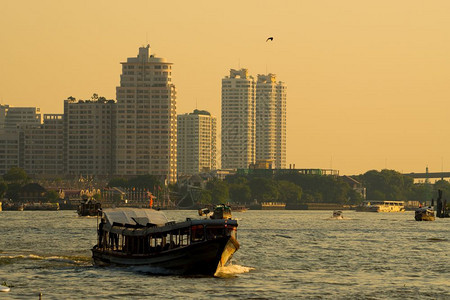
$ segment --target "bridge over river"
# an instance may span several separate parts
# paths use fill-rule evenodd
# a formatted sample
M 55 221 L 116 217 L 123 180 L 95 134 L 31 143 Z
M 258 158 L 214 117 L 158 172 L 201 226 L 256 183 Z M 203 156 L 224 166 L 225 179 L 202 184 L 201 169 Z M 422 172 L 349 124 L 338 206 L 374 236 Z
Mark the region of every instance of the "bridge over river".
M 424 173 L 404 173 L 403 175 L 409 176 L 415 179 L 425 179 L 440 178 L 438 179 L 450 178 L 450 172 L 428 172 Z

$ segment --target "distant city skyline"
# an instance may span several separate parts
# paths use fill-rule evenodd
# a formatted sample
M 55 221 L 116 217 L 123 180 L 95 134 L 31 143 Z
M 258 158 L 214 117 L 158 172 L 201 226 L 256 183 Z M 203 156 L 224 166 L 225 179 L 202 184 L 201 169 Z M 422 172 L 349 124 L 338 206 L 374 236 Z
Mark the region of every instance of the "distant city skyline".
M 124 56 L 149 43 L 156 54 L 160 53 L 177 66 L 172 77 L 177 86 L 177 114 L 190 112 L 195 108 L 205 109 L 217 116 L 220 125 L 220 79 L 227 75 L 229 68 L 247 68 L 252 75 L 275 73 L 289 86 L 287 109 L 287 165 L 295 163 L 298 168 L 338 168 L 341 174 L 360 174 L 372 169 L 393 169 L 403 172 L 423 172 L 427 165 L 432 172 L 450 169 L 448 117 L 450 110 L 450 58 L 450 40 L 444 37 L 450 36 L 450 2 L 442 0 L 427 2 L 417 0 L 364 2 L 352 0 L 338 2 L 330 0 L 316 2 L 286 1 L 279 5 L 264 1 L 230 2 L 225 7 L 217 3 L 172 1 L 177 10 L 171 11 L 168 20 L 166 2 L 136 0 L 132 10 L 128 4 L 113 0 L 108 2 L 66 2 L 4 1 L 0 13 L 1 42 L 3 46 L 0 50 L 0 103 L 18 107 L 40 107 L 43 114 L 61 114 L 64 110 L 60 102 L 70 96 L 85 100 L 95 93 L 110 99 L 116 99 L 115 87 L 119 85 L 120 63 Z

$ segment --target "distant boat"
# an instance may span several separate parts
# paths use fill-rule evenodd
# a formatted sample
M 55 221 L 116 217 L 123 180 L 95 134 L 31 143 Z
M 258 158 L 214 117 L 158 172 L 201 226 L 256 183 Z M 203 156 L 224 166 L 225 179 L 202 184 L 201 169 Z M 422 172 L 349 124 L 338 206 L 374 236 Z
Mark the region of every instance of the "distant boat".
M 435 214 L 434 210 L 430 207 L 426 207 L 428 208 L 419 208 L 415 210 L 415 220 L 418 221 L 435 221 Z
M 101 207 L 101 203 L 94 200 L 88 199 L 84 199 L 83 201 L 82 199 L 77 209 L 77 212 L 79 216 L 96 216 L 100 214 Z
M 230 206 L 232 211 L 235 212 L 244 212 L 248 210 L 248 207 L 244 205 L 231 204 L 228 206 Z
M 32 203 L 28 203 L 24 204 L 23 209 L 24 210 L 34 210 L 34 211 L 38 210 L 42 210 L 55 211 L 59 210 L 59 203 L 49 203 L 51 202 L 46 203 L 34 202 Z
M 261 205 L 261 209 L 264 210 L 285 210 L 286 204 L 281 202 L 262 202 Z
M 405 202 L 403 201 L 379 201 L 376 200 L 372 201 L 366 201 L 361 204 L 361 205 L 356 207 L 355 211 L 358 212 L 404 212 L 405 210 Z
M 332 218 L 335 219 L 343 219 L 343 212 L 340 210 L 335 210 L 334 212 L 333 210 Z

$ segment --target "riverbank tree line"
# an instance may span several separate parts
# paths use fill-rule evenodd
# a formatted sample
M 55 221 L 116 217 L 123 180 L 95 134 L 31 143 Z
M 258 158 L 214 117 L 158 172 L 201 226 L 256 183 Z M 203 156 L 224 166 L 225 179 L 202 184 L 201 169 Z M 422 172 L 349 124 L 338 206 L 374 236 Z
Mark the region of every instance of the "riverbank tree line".
M 227 176 L 223 181 L 216 179 L 209 181 L 201 195 L 200 200 L 201 204 L 236 203 L 248 205 L 264 202 L 282 202 L 294 206 L 309 203 L 333 203 L 347 205 L 358 205 L 364 200 L 361 194 L 352 188 L 343 177 L 302 174 L 283 174 L 269 178 L 256 177 L 251 175 L 244 176 L 238 175 Z M 366 200 L 391 200 L 402 201 L 413 200 L 421 202 L 430 202 L 433 196 L 436 200 L 438 189 L 442 190 L 444 195 L 450 195 L 450 183 L 445 180 L 439 180 L 434 183 L 423 182 L 415 184 L 413 178 L 393 170 L 380 170 L 372 170 L 360 175 L 351 177 L 356 180 L 366 189 Z
M 225 180 L 213 179 L 209 180 L 201 190 L 196 200 L 202 204 L 236 203 L 248 205 L 265 202 L 282 202 L 292 206 L 308 203 L 332 203 L 352 205 L 357 205 L 363 201 L 361 195 L 353 189 L 343 177 L 335 176 L 326 176 L 293 173 L 276 175 L 272 177 L 260 177 L 252 175 L 228 175 Z M 432 184 L 427 182 L 415 183 L 413 179 L 394 170 L 371 170 L 363 174 L 351 176 L 366 188 L 366 200 L 416 200 L 421 202 L 428 201 L 437 197 L 437 190 L 442 190 L 445 199 L 450 193 L 450 183 L 445 180 L 439 180 Z M 58 201 L 58 193 L 54 191 L 48 191 L 37 184 L 37 180 L 30 178 L 23 169 L 15 167 L 10 169 L 7 173 L 0 177 L 0 199 L 6 198 L 14 201 L 19 200 L 19 194 L 27 190 L 34 191 L 40 191 L 47 201 L 54 202 Z M 164 189 L 164 185 L 158 177 L 150 175 L 141 175 L 130 178 L 111 178 L 107 187 L 137 188 L 146 189 L 155 194 Z M 172 192 L 182 194 L 186 192 L 186 188 L 178 185 L 168 186 Z

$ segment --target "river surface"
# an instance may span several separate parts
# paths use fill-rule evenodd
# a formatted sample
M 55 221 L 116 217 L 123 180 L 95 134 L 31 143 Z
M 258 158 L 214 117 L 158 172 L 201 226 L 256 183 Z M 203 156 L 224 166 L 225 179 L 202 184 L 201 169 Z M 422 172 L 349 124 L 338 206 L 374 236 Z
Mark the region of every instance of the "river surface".
M 0 283 L 4 281 L 13 286 L 9 293 L 0 293 L 0 299 L 37 299 L 42 292 L 42 299 L 207 299 L 211 298 L 236 299 L 450 299 L 450 219 L 438 219 L 434 222 L 414 222 L 414 212 L 394 213 L 372 213 L 344 211 L 344 220 L 331 220 L 332 211 L 250 211 L 232 214 L 239 221 L 238 236 L 241 247 L 234 255 L 232 264 L 219 272 L 219 277 L 152 275 L 150 270 L 131 268 L 102 268 L 93 266 L 90 250 L 96 240 L 96 218 L 78 217 L 75 211 L 25 211 L 21 212 L 3 211 L 0 215 Z M 180 221 L 187 217 L 196 218 L 196 211 L 165 211 L 169 219 Z

